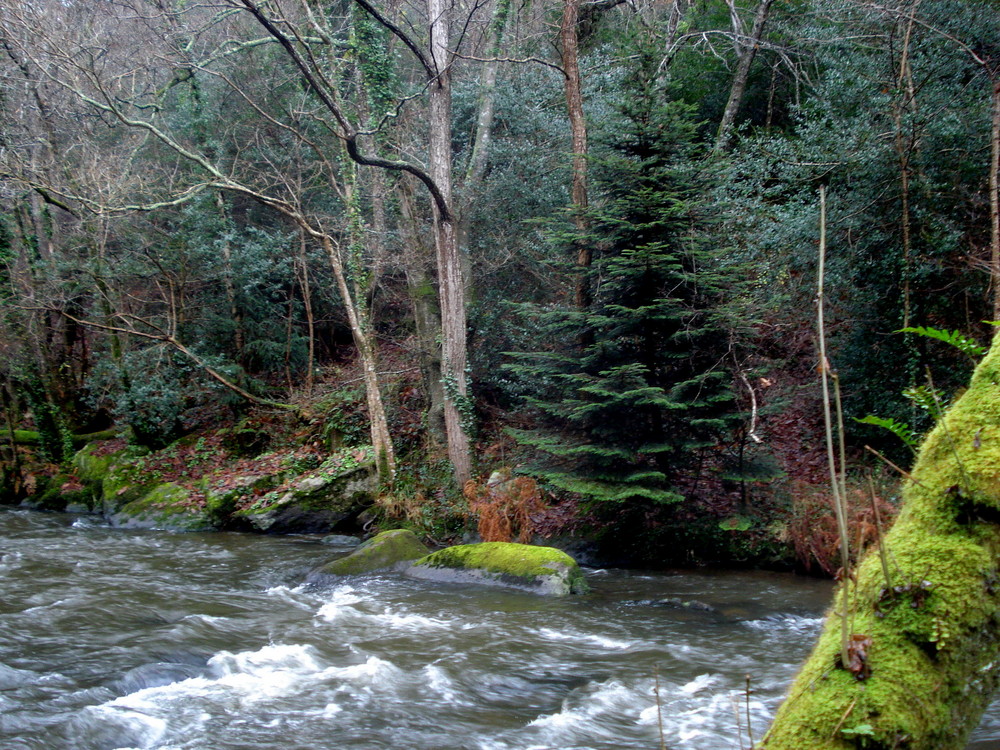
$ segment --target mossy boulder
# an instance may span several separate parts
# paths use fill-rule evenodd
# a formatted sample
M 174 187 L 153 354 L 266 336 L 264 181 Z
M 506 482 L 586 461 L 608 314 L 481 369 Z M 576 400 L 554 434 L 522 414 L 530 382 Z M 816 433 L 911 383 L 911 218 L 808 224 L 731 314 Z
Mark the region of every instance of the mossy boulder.
M 514 543 L 488 542 L 455 546 L 438 551 L 418 560 L 405 571 L 406 576 L 435 581 L 469 583 L 513 588 L 546 595 L 561 596 L 586 593 L 588 588 L 582 571 L 574 559 L 564 552 L 555 548 Z
M 273 533 L 323 533 L 347 526 L 364 510 L 373 504 L 378 485 L 373 455 L 370 449 L 351 449 L 334 455 L 315 470 L 296 480 L 288 490 L 269 492 L 249 507 L 235 513 L 234 517 L 247 523 L 255 530 Z
M 117 450 L 109 451 L 106 445 L 89 443 L 74 455 L 71 463 L 76 476 L 100 502 L 95 501 L 93 507 L 111 515 L 130 502 L 140 499 L 156 484 L 156 480 L 144 471 L 143 457 L 149 450 L 130 445 L 123 445 Z
M 125 528 L 158 529 L 180 531 L 199 531 L 213 528 L 212 520 L 202 506 L 191 502 L 191 491 L 174 483 L 165 483 L 156 486 L 141 497 L 126 504 L 110 518 L 112 525 Z
M 311 582 L 321 582 L 327 578 L 348 575 L 357 575 L 390 570 L 398 570 L 408 565 L 414 560 L 426 557 L 430 551 L 411 530 L 399 529 L 383 532 L 366 541 L 351 553 L 319 568 L 311 573 L 307 579 Z
M 24 507 L 49 511 L 90 512 L 100 505 L 100 501 L 91 487 L 85 486 L 74 476 L 66 474 L 57 474 L 48 479 L 41 491 L 27 498 L 20 504 Z
M 98 486 L 109 472 L 112 464 L 117 456 L 121 453 L 108 453 L 102 450 L 102 446 L 96 442 L 87 445 L 74 455 L 71 462 L 76 474 L 83 483 Z

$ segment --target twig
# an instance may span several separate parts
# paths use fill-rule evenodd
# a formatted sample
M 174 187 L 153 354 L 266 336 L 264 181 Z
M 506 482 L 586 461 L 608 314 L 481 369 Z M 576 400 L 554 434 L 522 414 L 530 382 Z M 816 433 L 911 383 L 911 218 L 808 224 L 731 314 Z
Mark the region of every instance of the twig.
M 747 734 L 749 742 L 749 746 L 750 750 L 753 750 L 754 746 L 754 741 L 752 731 L 750 708 L 751 682 L 751 676 L 748 672 L 746 676 L 745 705 L 747 724 Z
M 868 472 L 868 481 L 872 506 L 876 529 L 879 556 L 885 579 L 887 589 L 892 589 L 892 581 L 886 551 L 883 544 L 884 539 L 877 499 L 875 491 L 873 478 L 870 472 Z
M 855 697 L 832 731 L 830 737 L 834 737 L 846 720 L 847 718 L 853 710 L 859 698 Z
M 919 481 L 914 478 L 911 474 L 894 463 L 877 450 L 866 444 L 864 448 L 871 453 L 880 459 L 893 469 L 899 473 L 906 479 L 919 486 L 923 486 Z
M 831 488 L 840 539 L 843 579 L 845 584 L 841 622 L 841 661 L 845 669 L 849 664 L 848 641 L 848 604 L 847 587 L 849 583 L 849 542 L 847 535 L 845 507 L 840 491 L 841 487 L 834 450 L 834 444 L 830 397 L 829 378 L 830 368 L 826 353 L 824 318 L 824 282 L 826 243 L 826 199 L 825 186 L 820 186 L 820 225 L 818 278 L 816 302 L 817 306 L 817 322 L 820 353 L 820 365 L 827 450 Z
M 668 750 L 665 741 L 662 711 L 662 705 L 660 696 L 659 665 L 657 664 L 654 670 L 654 679 L 655 683 L 654 692 L 656 701 L 657 713 L 657 718 L 660 742 L 660 750 Z

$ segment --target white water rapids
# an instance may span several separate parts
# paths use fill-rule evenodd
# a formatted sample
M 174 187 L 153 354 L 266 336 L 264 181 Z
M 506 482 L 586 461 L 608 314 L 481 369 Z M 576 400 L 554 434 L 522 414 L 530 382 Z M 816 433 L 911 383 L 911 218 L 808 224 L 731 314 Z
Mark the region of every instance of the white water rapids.
M 5 750 L 116 750 L 121 748 L 211 750 L 389 748 L 396 750 L 611 750 L 660 747 L 660 738 L 672 750 L 737 750 L 761 735 L 815 635 L 831 588 L 827 582 L 769 573 L 587 571 L 594 594 L 565 599 L 412 581 L 389 575 L 352 579 L 324 589 L 299 585 L 306 571 L 338 554 L 313 538 L 226 534 L 179 534 L 110 530 L 93 519 L 0 510 L 0 749 Z M 1000 706 L 994 704 L 969 747 L 1000 748 Z M 695 600 L 711 609 L 677 607 Z

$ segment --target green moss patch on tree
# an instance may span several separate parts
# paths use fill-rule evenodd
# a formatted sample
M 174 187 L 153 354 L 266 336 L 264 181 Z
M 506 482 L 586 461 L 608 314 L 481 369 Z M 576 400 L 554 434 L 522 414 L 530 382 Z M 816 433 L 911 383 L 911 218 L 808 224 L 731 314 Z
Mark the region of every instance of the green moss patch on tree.
M 429 580 L 478 583 L 487 585 L 511 587 L 549 595 L 585 594 L 588 589 L 583 574 L 575 560 L 563 551 L 554 548 L 502 542 L 488 542 L 479 544 L 461 545 L 441 550 L 419 560 L 405 572 L 407 576 Z
M 854 748 L 925 750 L 960 750 L 1000 682 L 1000 575 L 997 563 L 1000 552 L 1000 344 L 996 343 L 974 373 L 970 387 L 946 414 L 924 442 L 910 480 L 906 483 L 902 513 L 884 540 L 892 581 L 887 583 L 877 554 L 869 554 L 857 571 L 857 586 L 849 585 L 852 669 L 840 667 L 840 616 L 832 609 L 821 637 L 793 685 L 761 747 L 770 750 Z M 836 597 L 846 596 L 843 584 Z

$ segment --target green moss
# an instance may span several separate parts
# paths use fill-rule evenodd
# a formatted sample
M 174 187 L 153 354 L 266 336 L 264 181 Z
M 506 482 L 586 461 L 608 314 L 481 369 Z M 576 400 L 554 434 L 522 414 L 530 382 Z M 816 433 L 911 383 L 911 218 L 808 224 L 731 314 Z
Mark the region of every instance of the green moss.
M 212 528 L 212 524 L 202 509 L 189 504 L 191 491 L 172 483 L 164 483 L 157 486 L 140 498 L 124 505 L 114 517 L 115 525 L 190 531 Z
M 926 439 L 904 493 L 904 509 L 884 541 L 893 580 L 887 583 L 876 553 L 870 554 L 861 565 L 849 596 L 851 633 L 870 639 L 865 660 L 867 677 L 860 680 L 840 666 L 840 615 L 832 611 L 810 658 L 803 667 L 761 747 L 770 750 L 897 747 L 912 750 L 960 750 L 996 688 L 1000 675 L 994 666 L 1000 658 L 1000 579 L 996 567 L 1000 542 L 1000 345 L 995 345 L 975 373 L 971 385 Z
M 323 575 L 355 575 L 391 569 L 403 563 L 425 557 L 430 552 L 411 530 L 398 529 L 383 532 L 368 540 L 353 552 L 322 567 L 317 572 Z
M 116 454 L 96 455 L 95 452 L 98 446 L 94 444 L 89 444 L 74 455 L 72 463 L 77 475 L 82 482 L 89 484 L 99 484 L 107 474 Z
M 497 576 L 499 580 L 531 587 L 554 576 L 566 576 L 568 587 L 567 593 L 586 593 L 587 586 L 582 572 L 574 559 L 564 552 L 555 548 L 503 542 L 489 542 L 477 544 L 461 545 L 443 549 L 417 561 L 415 568 L 438 568 L 483 571 Z

